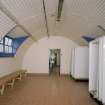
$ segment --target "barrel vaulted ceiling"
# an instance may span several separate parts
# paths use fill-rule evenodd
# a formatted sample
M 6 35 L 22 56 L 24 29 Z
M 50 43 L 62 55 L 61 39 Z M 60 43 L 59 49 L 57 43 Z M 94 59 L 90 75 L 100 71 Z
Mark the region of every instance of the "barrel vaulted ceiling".
M 21 37 L 26 36 L 28 36 L 28 34 L 18 26 L 16 26 L 11 30 L 10 31 L 7 35 L 13 38 Z
M 0 38 L 1 38 L 6 34 L 14 27 L 17 25 L 9 18 L 1 11 L 0 12 Z
M 97 37 L 101 36 L 105 34 L 105 0 L 64 0 L 63 5 L 60 21 L 57 21 L 58 6 L 59 0 L 44 0 L 45 5 L 46 17 L 47 21 L 48 29 L 48 33 L 47 33 L 46 26 L 45 16 L 43 6 L 43 0 L 0 0 L 0 33 L 1 37 L 10 31 L 12 36 L 14 37 L 18 37 L 18 35 L 30 34 L 30 36 L 34 38 L 36 40 L 38 40 L 43 37 L 48 36 L 48 34 L 49 32 L 49 36 L 53 35 L 55 36 L 59 35 L 67 37 L 79 44 L 85 44 L 85 42 L 82 38 L 82 36 Z M 17 27 L 15 29 L 11 31 L 13 27 Z M 98 27 L 101 26 L 102 28 Z

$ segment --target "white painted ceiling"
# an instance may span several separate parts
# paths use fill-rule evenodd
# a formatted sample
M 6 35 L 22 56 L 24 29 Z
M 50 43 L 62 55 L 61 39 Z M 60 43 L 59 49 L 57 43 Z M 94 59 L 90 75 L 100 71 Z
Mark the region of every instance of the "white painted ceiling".
M 8 33 L 12 28 L 16 26 L 16 24 L 11 20 L 1 11 L 0 12 L 0 39 L 2 39 L 4 35 Z
M 93 37 L 97 37 L 101 36 L 105 34 L 105 32 L 97 27 L 99 25 L 101 25 L 104 29 L 105 27 L 105 0 L 64 0 L 64 3 L 62 11 L 61 21 L 59 22 L 56 21 L 58 5 L 58 1 L 60 0 L 45 0 L 46 11 L 47 15 L 48 27 L 50 35 L 58 35 L 65 36 L 69 38 L 77 43 L 82 44 L 86 43 L 85 42 L 82 38 L 83 35 L 85 35 Z M 0 0 L 0 4 L 10 12 L 15 18 L 28 32 L 32 34 L 33 37 L 37 40 L 45 36 L 47 36 L 46 31 L 45 20 L 43 6 L 43 1 L 41 0 Z M 16 33 L 11 35 L 18 36 L 18 32 L 16 30 Z M 0 30 L 2 30 L 2 29 L 0 25 Z M 1 25 L 1 21 L 0 24 Z

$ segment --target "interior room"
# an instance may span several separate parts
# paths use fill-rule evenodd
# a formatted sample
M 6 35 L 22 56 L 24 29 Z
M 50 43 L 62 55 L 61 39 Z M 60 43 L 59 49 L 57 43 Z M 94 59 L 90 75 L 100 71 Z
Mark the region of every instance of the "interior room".
M 60 55 L 61 57 L 60 53 L 60 49 L 50 49 L 49 63 L 49 74 L 52 75 L 60 75 Z
M 0 0 L 0 105 L 105 105 L 105 0 Z

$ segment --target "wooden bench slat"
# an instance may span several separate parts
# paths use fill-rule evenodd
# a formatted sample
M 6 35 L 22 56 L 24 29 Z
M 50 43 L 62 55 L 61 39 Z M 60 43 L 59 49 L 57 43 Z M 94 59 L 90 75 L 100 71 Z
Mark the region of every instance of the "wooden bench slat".
M 15 79 L 21 75 L 26 74 L 27 70 L 21 70 L 17 71 L 7 75 L 0 78 L 0 86 L 1 88 L 0 93 L 3 94 L 4 88 L 6 83 L 11 82 L 9 81 L 13 81 L 11 83 L 12 88 L 14 84 L 15 83 L 12 83 Z

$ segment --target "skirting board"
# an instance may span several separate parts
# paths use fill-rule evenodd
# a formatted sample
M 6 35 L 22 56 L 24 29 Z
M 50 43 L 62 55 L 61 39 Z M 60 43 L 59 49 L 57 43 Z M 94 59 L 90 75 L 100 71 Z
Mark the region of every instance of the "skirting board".
M 89 93 L 91 98 L 94 100 L 95 100 L 95 102 L 99 105 L 103 105 L 103 103 L 97 99 L 95 98 L 94 98 L 93 94 Z
M 27 73 L 27 74 L 29 77 L 40 76 L 49 76 L 49 73 Z
M 60 76 L 71 76 L 68 74 L 60 74 Z
M 50 74 L 48 73 L 28 73 L 26 74 L 30 77 L 39 76 L 50 76 Z M 60 74 L 60 76 L 69 76 L 69 74 Z
M 76 78 L 71 75 L 69 76 L 74 80 L 80 82 L 78 81 L 83 82 L 88 82 L 88 78 Z

